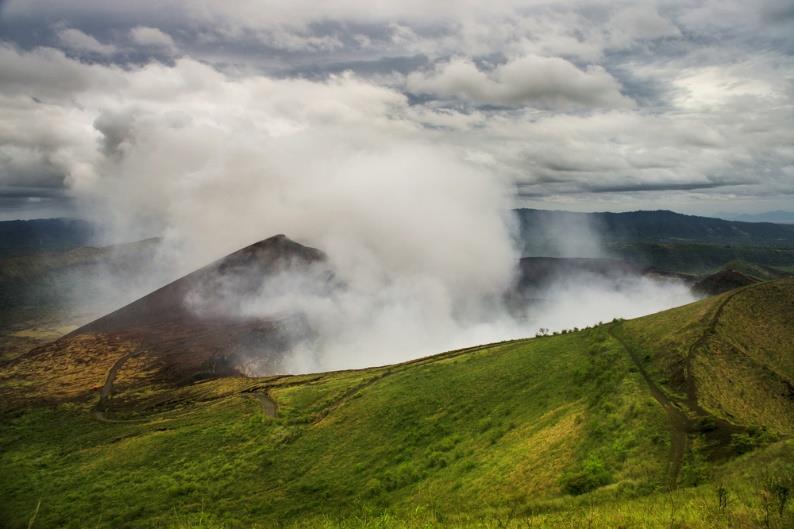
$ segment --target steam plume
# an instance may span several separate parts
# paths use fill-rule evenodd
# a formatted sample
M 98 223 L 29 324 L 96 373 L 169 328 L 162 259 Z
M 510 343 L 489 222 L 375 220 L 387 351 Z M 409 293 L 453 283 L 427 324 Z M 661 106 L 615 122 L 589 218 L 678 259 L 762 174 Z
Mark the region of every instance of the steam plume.
M 127 240 L 162 234 L 163 241 L 154 263 L 160 264 L 158 277 L 175 277 L 253 242 L 280 232 L 326 252 L 337 286 L 330 290 L 310 274 L 289 274 L 263 283 L 256 293 L 228 309 L 246 316 L 292 312 L 304 315 L 311 333 L 301 331 L 283 369 L 293 372 L 384 364 L 461 346 L 532 335 L 540 322 L 559 327 L 656 310 L 691 299 L 683 291 L 671 297 L 653 283 L 641 282 L 614 295 L 614 284 L 588 285 L 587 299 L 610 299 L 609 310 L 595 302 L 574 313 L 566 308 L 577 295 L 577 288 L 549 285 L 543 309 L 528 321 L 513 317 L 502 299 L 514 283 L 515 266 L 520 255 L 513 241 L 512 182 L 466 147 L 435 144 L 432 127 L 423 127 L 404 95 L 345 74 L 322 82 L 271 79 L 257 76 L 235 79 L 187 59 L 170 68 L 154 66 L 127 72 L 105 71 L 104 84 L 116 84 L 127 93 L 123 107 L 108 99 L 93 104 L 94 153 L 72 169 L 72 188 L 86 212 L 107 228 L 109 238 Z M 568 226 L 557 236 L 563 256 L 575 255 L 574 228 Z M 256 372 L 255 351 L 246 356 L 250 371 Z M 600 251 L 585 233 L 589 255 Z

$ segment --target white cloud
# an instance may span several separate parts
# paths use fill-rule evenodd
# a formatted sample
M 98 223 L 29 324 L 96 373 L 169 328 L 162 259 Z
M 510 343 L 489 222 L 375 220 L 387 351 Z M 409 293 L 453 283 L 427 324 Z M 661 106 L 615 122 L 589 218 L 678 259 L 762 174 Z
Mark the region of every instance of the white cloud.
M 505 217 L 510 206 L 510 182 L 463 160 L 455 146 L 434 144 L 423 127 L 416 123 L 405 95 L 349 74 L 318 81 L 227 75 L 191 59 L 177 59 L 172 66 L 157 63 L 123 69 L 82 64 L 59 53 L 37 54 L 9 52 L 10 58 L 37 66 L 71 67 L 79 82 L 46 105 L 27 100 L 27 130 L 40 129 L 37 134 L 14 138 L 11 123 L 20 117 L 4 113 L 16 101 L 0 100 L 0 145 L 9 138 L 28 150 L 38 148 L 57 161 L 85 216 L 89 213 L 126 240 L 162 232 L 169 243 L 178 244 L 181 270 L 189 270 L 269 235 L 283 233 L 329 252 L 337 275 L 350 289 L 330 310 L 311 317 L 338 324 L 343 314 L 352 318 L 343 332 L 326 335 L 337 344 L 340 357 L 325 359 L 331 365 L 367 365 L 397 360 L 478 341 L 503 338 L 522 332 L 519 326 L 507 329 L 496 324 L 472 336 L 478 325 L 497 320 L 503 313 L 483 309 L 510 284 L 515 258 Z M 27 78 L 29 90 L 38 92 L 45 80 Z
M 313 101 L 289 99 L 276 87 L 260 96 L 282 102 L 277 112 L 258 114 L 265 102 L 253 99 L 250 113 L 259 117 L 259 127 L 275 137 L 316 130 L 332 123 L 371 121 L 371 128 L 384 127 L 381 138 L 404 134 L 448 150 L 488 172 L 527 184 L 528 193 L 588 201 L 613 199 L 616 204 L 647 183 L 646 206 L 670 188 L 688 189 L 698 201 L 723 200 L 727 196 L 759 198 L 791 192 L 793 94 L 791 87 L 794 69 L 786 26 L 787 8 L 783 0 L 770 0 L 758 8 L 737 2 L 517 2 L 382 2 L 364 7 L 358 0 L 322 4 L 200 1 L 189 3 L 147 0 L 130 4 L 81 0 L 62 4 L 47 0 L 10 1 L 3 4 L 2 17 L 17 26 L 54 28 L 61 19 L 90 40 L 98 19 L 108 22 L 103 33 L 119 40 L 95 43 L 120 49 L 136 41 L 135 61 L 147 53 L 160 58 L 178 34 L 180 57 L 173 69 L 156 63 L 107 65 L 88 64 L 95 52 L 69 53 L 85 61 L 71 60 L 61 52 L 21 42 L 25 54 L 10 46 L 0 47 L 0 91 L 4 97 L 6 130 L 23 129 L 29 114 L 38 119 L 58 106 L 63 114 L 86 116 L 79 133 L 70 133 L 84 148 L 70 158 L 71 144 L 50 138 L 18 143 L 5 155 L 16 176 L 64 171 L 63 160 L 76 159 L 99 175 L 93 153 L 100 142 L 91 124 L 98 115 L 139 116 L 161 112 L 177 123 L 187 115 L 213 126 L 232 127 L 212 113 L 237 112 L 226 104 L 248 85 L 290 87 Z M 130 60 L 123 52 L 104 56 L 120 63 Z M 189 101 L 213 101 L 207 110 Z M 31 104 L 30 95 L 44 103 Z M 118 148 L 133 149 L 122 141 Z
M 432 352 L 451 346 L 450 335 L 475 342 L 526 332 L 490 321 L 492 295 L 509 282 L 514 257 L 504 212 L 515 204 L 514 184 L 537 205 L 587 209 L 673 206 L 677 204 L 719 203 L 789 199 L 794 194 L 793 63 L 783 22 L 767 33 L 768 5 L 755 16 L 737 2 L 574 2 L 418 2 L 238 2 L 150 0 L 135 2 L 12 0 L 3 4 L 2 19 L 30 36 L 0 47 L 0 186 L 63 186 L 76 197 L 80 213 L 94 215 L 128 239 L 160 233 L 182 245 L 177 253 L 186 269 L 279 231 L 329 251 L 352 290 L 329 305 L 312 305 L 317 321 L 333 331 L 354 320 L 338 337 L 336 355 L 367 354 L 387 343 L 392 347 L 378 358 L 403 359 L 406 350 Z M 179 42 L 179 57 L 161 64 L 164 50 L 176 57 L 173 35 Z M 56 24 L 68 19 L 70 30 Z
M 349 50 L 346 26 L 370 26 L 377 29 L 372 34 L 383 34 L 385 29 L 391 29 L 391 38 L 380 39 L 375 49 L 388 53 L 422 53 L 434 58 L 464 53 L 468 55 L 485 55 L 497 53 L 576 57 L 591 61 L 601 58 L 608 47 L 627 46 L 634 42 L 674 35 L 677 29 L 667 18 L 661 16 L 652 4 L 614 6 L 608 2 L 584 3 L 579 2 L 495 1 L 484 3 L 471 0 L 451 0 L 443 2 L 405 1 L 386 1 L 373 4 L 355 0 L 319 3 L 303 0 L 288 2 L 255 0 L 236 2 L 201 0 L 187 3 L 174 0 L 143 0 L 130 4 L 78 0 L 66 3 L 49 0 L 9 0 L 4 7 L 6 17 L 21 19 L 37 17 L 72 20 L 91 14 L 90 18 L 127 22 L 131 26 L 156 26 L 162 30 L 174 26 L 180 29 L 180 35 L 198 33 L 225 41 L 246 40 L 254 36 L 270 46 L 282 46 L 284 50 Z M 329 22 L 342 24 L 333 34 L 315 34 L 316 27 Z M 372 52 L 373 47 L 358 47 Z
M 632 101 L 620 93 L 620 84 L 600 66 L 590 66 L 583 70 L 560 58 L 527 56 L 511 60 L 485 73 L 468 59 L 456 59 L 436 66 L 435 70 L 429 73 L 412 73 L 407 80 L 408 89 L 415 92 L 435 95 L 444 98 L 455 98 L 480 104 L 517 105 L 532 105 L 554 108 L 569 108 L 573 106 L 602 107 L 632 107 Z
M 116 45 L 102 43 L 93 37 L 75 28 L 66 28 L 58 31 L 57 34 L 60 41 L 66 49 L 76 52 L 103 55 L 111 55 L 117 51 Z
M 660 15 L 658 11 L 653 5 L 638 4 L 618 11 L 609 21 L 610 45 L 616 47 L 623 47 L 639 40 L 652 40 L 662 38 L 680 37 L 681 33 L 677 26 L 670 20 Z
M 147 47 L 151 47 L 164 49 L 170 51 L 175 49 L 175 43 L 171 36 L 157 28 L 145 26 L 136 26 L 130 30 L 130 37 L 136 44 Z
M 743 97 L 748 97 L 764 99 L 779 99 L 785 96 L 786 86 L 777 87 L 762 77 L 755 75 L 742 75 L 741 69 L 733 65 L 689 68 L 683 71 L 674 79 L 673 84 L 678 89 L 674 100 L 677 105 L 684 108 L 698 110 L 706 110 L 724 105 Z

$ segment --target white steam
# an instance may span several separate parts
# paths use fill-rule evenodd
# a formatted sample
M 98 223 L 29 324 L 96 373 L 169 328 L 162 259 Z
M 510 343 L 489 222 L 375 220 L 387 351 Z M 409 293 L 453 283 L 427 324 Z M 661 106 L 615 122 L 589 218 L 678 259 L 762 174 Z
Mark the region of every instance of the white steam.
M 648 279 L 618 289 L 613 283 L 549 288 L 542 309 L 527 322 L 510 316 L 502 297 L 511 288 L 517 258 L 510 217 L 512 182 L 471 147 L 439 140 L 436 129 L 461 130 L 473 127 L 471 120 L 453 112 L 414 108 L 402 93 L 346 74 L 321 81 L 229 75 L 190 59 L 178 59 L 173 66 L 157 64 L 127 69 L 79 63 L 50 50 L 32 55 L 40 65 L 25 83 L 29 92 L 49 102 L 40 108 L 43 123 L 70 142 L 54 159 L 82 206 L 82 212 L 106 227 L 112 240 L 131 240 L 161 234 L 164 241 L 155 263 L 168 263 L 165 273 L 173 278 L 255 241 L 280 233 L 327 252 L 333 273 L 343 288 L 322 289 L 312 276 L 289 274 L 266 283 L 236 308 L 242 317 L 301 313 L 312 330 L 288 354 L 283 370 L 294 372 L 364 366 L 394 362 L 457 347 L 533 335 L 538 326 L 565 327 L 654 311 L 691 300 L 679 286 L 671 293 Z M 563 255 L 598 254 L 597 238 L 587 234 L 577 243 L 575 226 L 564 226 L 555 237 Z M 55 80 L 40 73 L 47 70 L 64 72 Z M 63 117 L 59 105 L 70 106 L 70 114 Z M 71 83 L 60 92 L 57 79 Z M 250 371 L 257 372 L 254 354 Z
M 285 372 L 301 372 L 371 366 L 397 362 L 460 347 L 525 336 L 529 333 L 528 327 L 511 318 L 497 297 L 490 298 L 471 292 L 451 292 L 442 280 L 427 274 L 419 276 L 368 277 L 363 280 L 355 277 L 329 288 L 323 272 L 319 270 L 316 274 L 285 273 L 268 280 L 256 297 L 243 304 L 242 315 L 277 319 L 285 314 L 301 314 L 310 332 L 298 336 L 282 367 Z M 256 373 L 256 363 L 252 361 L 247 370 Z
M 535 326 L 555 331 L 566 329 L 581 328 L 600 322 L 608 322 L 615 318 L 631 318 L 654 313 L 673 307 L 692 302 L 695 298 L 689 288 L 680 281 L 655 279 L 636 275 L 625 275 L 616 282 L 606 280 L 602 277 L 584 273 L 573 277 L 563 278 L 550 284 L 546 290 L 545 299 L 532 308 L 530 318 Z

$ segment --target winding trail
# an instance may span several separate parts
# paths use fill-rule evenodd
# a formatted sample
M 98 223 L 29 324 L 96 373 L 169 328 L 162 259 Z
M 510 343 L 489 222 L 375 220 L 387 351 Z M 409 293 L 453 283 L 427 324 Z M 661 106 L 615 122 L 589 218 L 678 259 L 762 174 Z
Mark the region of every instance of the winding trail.
M 652 379 L 644 367 L 636 352 L 629 347 L 624 340 L 615 334 L 611 325 L 608 331 L 610 336 L 621 344 L 637 368 L 653 396 L 666 412 L 670 428 L 671 442 L 671 452 L 668 464 L 668 480 L 671 487 L 676 486 L 689 444 L 689 439 L 688 435 L 692 428 L 691 421 L 687 416 Z
M 385 371 L 347 389 L 333 402 L 316 415 L 315 419 L 313 420 L 312 425 L 316 425 L 322 421 L 331 413 L 342 406 L 361 390 L 372 385 L 389 376 L 395 373 L 395 370 L 387 369 Z
M 686 399 L 673 399 L 653 381 L 636 352 L 620 337 L 615 334 L 614 325 L 610 325 L 608 331 L 610 336 L 620 343 L 635 365 L 648 386 L 651 394 L 663 408 L 667 414 L 671 433 L 671 452 L 668 468 L 668 477 L 671 487 L 676 486 L 689 445 L 689 434 L 702 433 L 712 444 L 712 456 L 718 456 L 730 447 L 733 434 L 744 432 L 745 428 L 731 423 L 705 410 L 700 404 L 697 397 L 697 384 L 693 370 L 694 360 L 698 350 L 705 350 L 709 338 L 715 334 L 717 325 L 727 303 L 748 286 L 737 290 L 726 296 L 718 305 L 711 316 L 705 329 L 701 335 L 687 350 L 684 373 L 685 377 Z
M 401 372 L 409 366 L 430 364 L 485 350 L 496 352 L 511 348 L 522 343 L 524 339 L 517 339 L 462 348 L 435 355 L 415 359 L 390 366 L 381 366 L 382 371 L 348 388 L 314 416 L 311 424 L 316 425 L 337 409 L 341 407 L 362 390 L 378 382 L 391 375 Z M 312 378 L 290 381 L 293 377 L 289 375 L 276 376 L 264 383 L 256 384 L 236 394 L 238 398 L 242 395 L 249 395 L 258 400 L 265 415 L 272 418 L 278 418 L 280 406 L 270 390 L 314 383 L 331 375 L 348 372 L 367 371 L 379 368 L 366 368 L 326 372 Z M 144 348 L 140 347 L 124 354 L 116 360 L 107 373 L 103 387 L 101 388 L 99 401 L 94 410 L 94 415 L 97 420 L 107 423 L 136 423 L 149 422 L 153 417 L 129 419 L 114 419 L 106 417 L 113 391 L 113 384 L 118 373 L 128 360 L 144 352 Z M 160 419 L 170 420 L 175 417 L 161 417 Z M 234 398 L 233 395 L 226 398 Z
M 319 425 L 332 413 L 343 406 L 363 390 L 375 384 L 392 375 L 403 372 L 407 367 L 417 365 L 428 365 L 435 362 L 447 360 L 467 354 L 485 350 L 496 352 L 522 345 L 524 340 L 519 339 L 464 348 L 426 357 L 411 360 L 391 366 L 381 366 L 382 371 L 369 377 L 362 381 L 347 388 L 336 398 L 315 414 L 310 424 L 313 427 Z M 245 390 L 244 393 L 252 394 L 259 400 L 266 415 L 274 418 L 278 416 L 278 404 L 271 392 L 272 389 L 300 386 L 317 382 L 331 375 L 345 372 L 368 371 L 378 368 L 365 368 L 324 373 L 312 379 L 278 384 L 272 384 L 258 385 Z M 287 443 L 293 442 L 305 432 L 300 432 L 293 436 L 287 438 L 282 442 Z M 279 377 L 289 379 L 290 376 Z
M 699 338 L 688 348 L 684 372 L 686 384 L 687 405 L 701 415 L 711 415 L 700 406 L 697 395 L 697 387 L 693 369 L 694 361 L 698 350 L 706 349 L 706 344 L 709 338 L 715 334 L 717 325 L 726 305 L 740 292 L 745 288 L 740 288 L 725 297 L 716 308 L 705 330 Z
M 255 397 L 259 400 L 262 406 L 263 411 L 265 415 L 272 418 L 276 418 L 278 415 L 278 405 L 276 401 L 271 397 L 268 391 L 263 392 L 258 392 L 254 393 Z
M 104 384 L 100 391 L 100 397 L 94 412 L 95 417 L 100 421 L 113 423 L 120 422 L 131 422 L 131 420 L 115 420 L 109 419 L 104 415 L 107 410 L 109 401 L 112 395 L 113 385 L 116 376 L 127 360 L 136 356 L 144 351 L 140 348 L 136 348 L 126 353 L 117 359 L 108 371 Z M 138 422 L 136 419 L 132 422 Z

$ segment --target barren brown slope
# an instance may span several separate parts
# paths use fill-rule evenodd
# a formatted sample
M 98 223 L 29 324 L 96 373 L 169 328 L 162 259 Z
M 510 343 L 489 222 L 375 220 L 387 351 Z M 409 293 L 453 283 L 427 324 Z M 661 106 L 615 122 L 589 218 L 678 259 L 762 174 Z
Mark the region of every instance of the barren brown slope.
M 246 296 L 254 295 L 267 279 L 278 280 L 278 273 L 323 265 L 326 256 L 318 250 L 301 245 L 281 234 L 249 246 L 173 282 L 132 303 L 89 324 L 47 345 L 37 348 L 6 366 L 3 378 L 12 379 L 20 390 L 16 396 L 27 399 L 39 396 L 48 400 L 84 397 L 99 389 L 115 361 L 133 351 L 140 351 L 119 370 L 118 384 L 156 383 L 177 384 L 200 377 L 239 374 L 242 357 L 246 352 L 256 351 L 259 371 L 277 371 L 281 354 L 287 349 L 291 338 L 302 329 L 299 315 L 285 314 L 266 319 L 240 316 L 237 303 Z
M 261 286 L 264 277 L 288 270 L 304 267 L 324 260 L 326 256 L 320 251 L 297 243 L 282 235 L 277 235 L 237 251 L 205 267 L 183 277 L 120 309 L 94 321 L 71 334 L 79 334 L 89 332 L 112 332 L 118 330 L 140 329 L 167 321 L 204 321 L 215 319 L 224 319 L 222 297 L 232 297 L 249 293 Z M 203 317 L 190 307 L 190 296 L 201 296 Z

